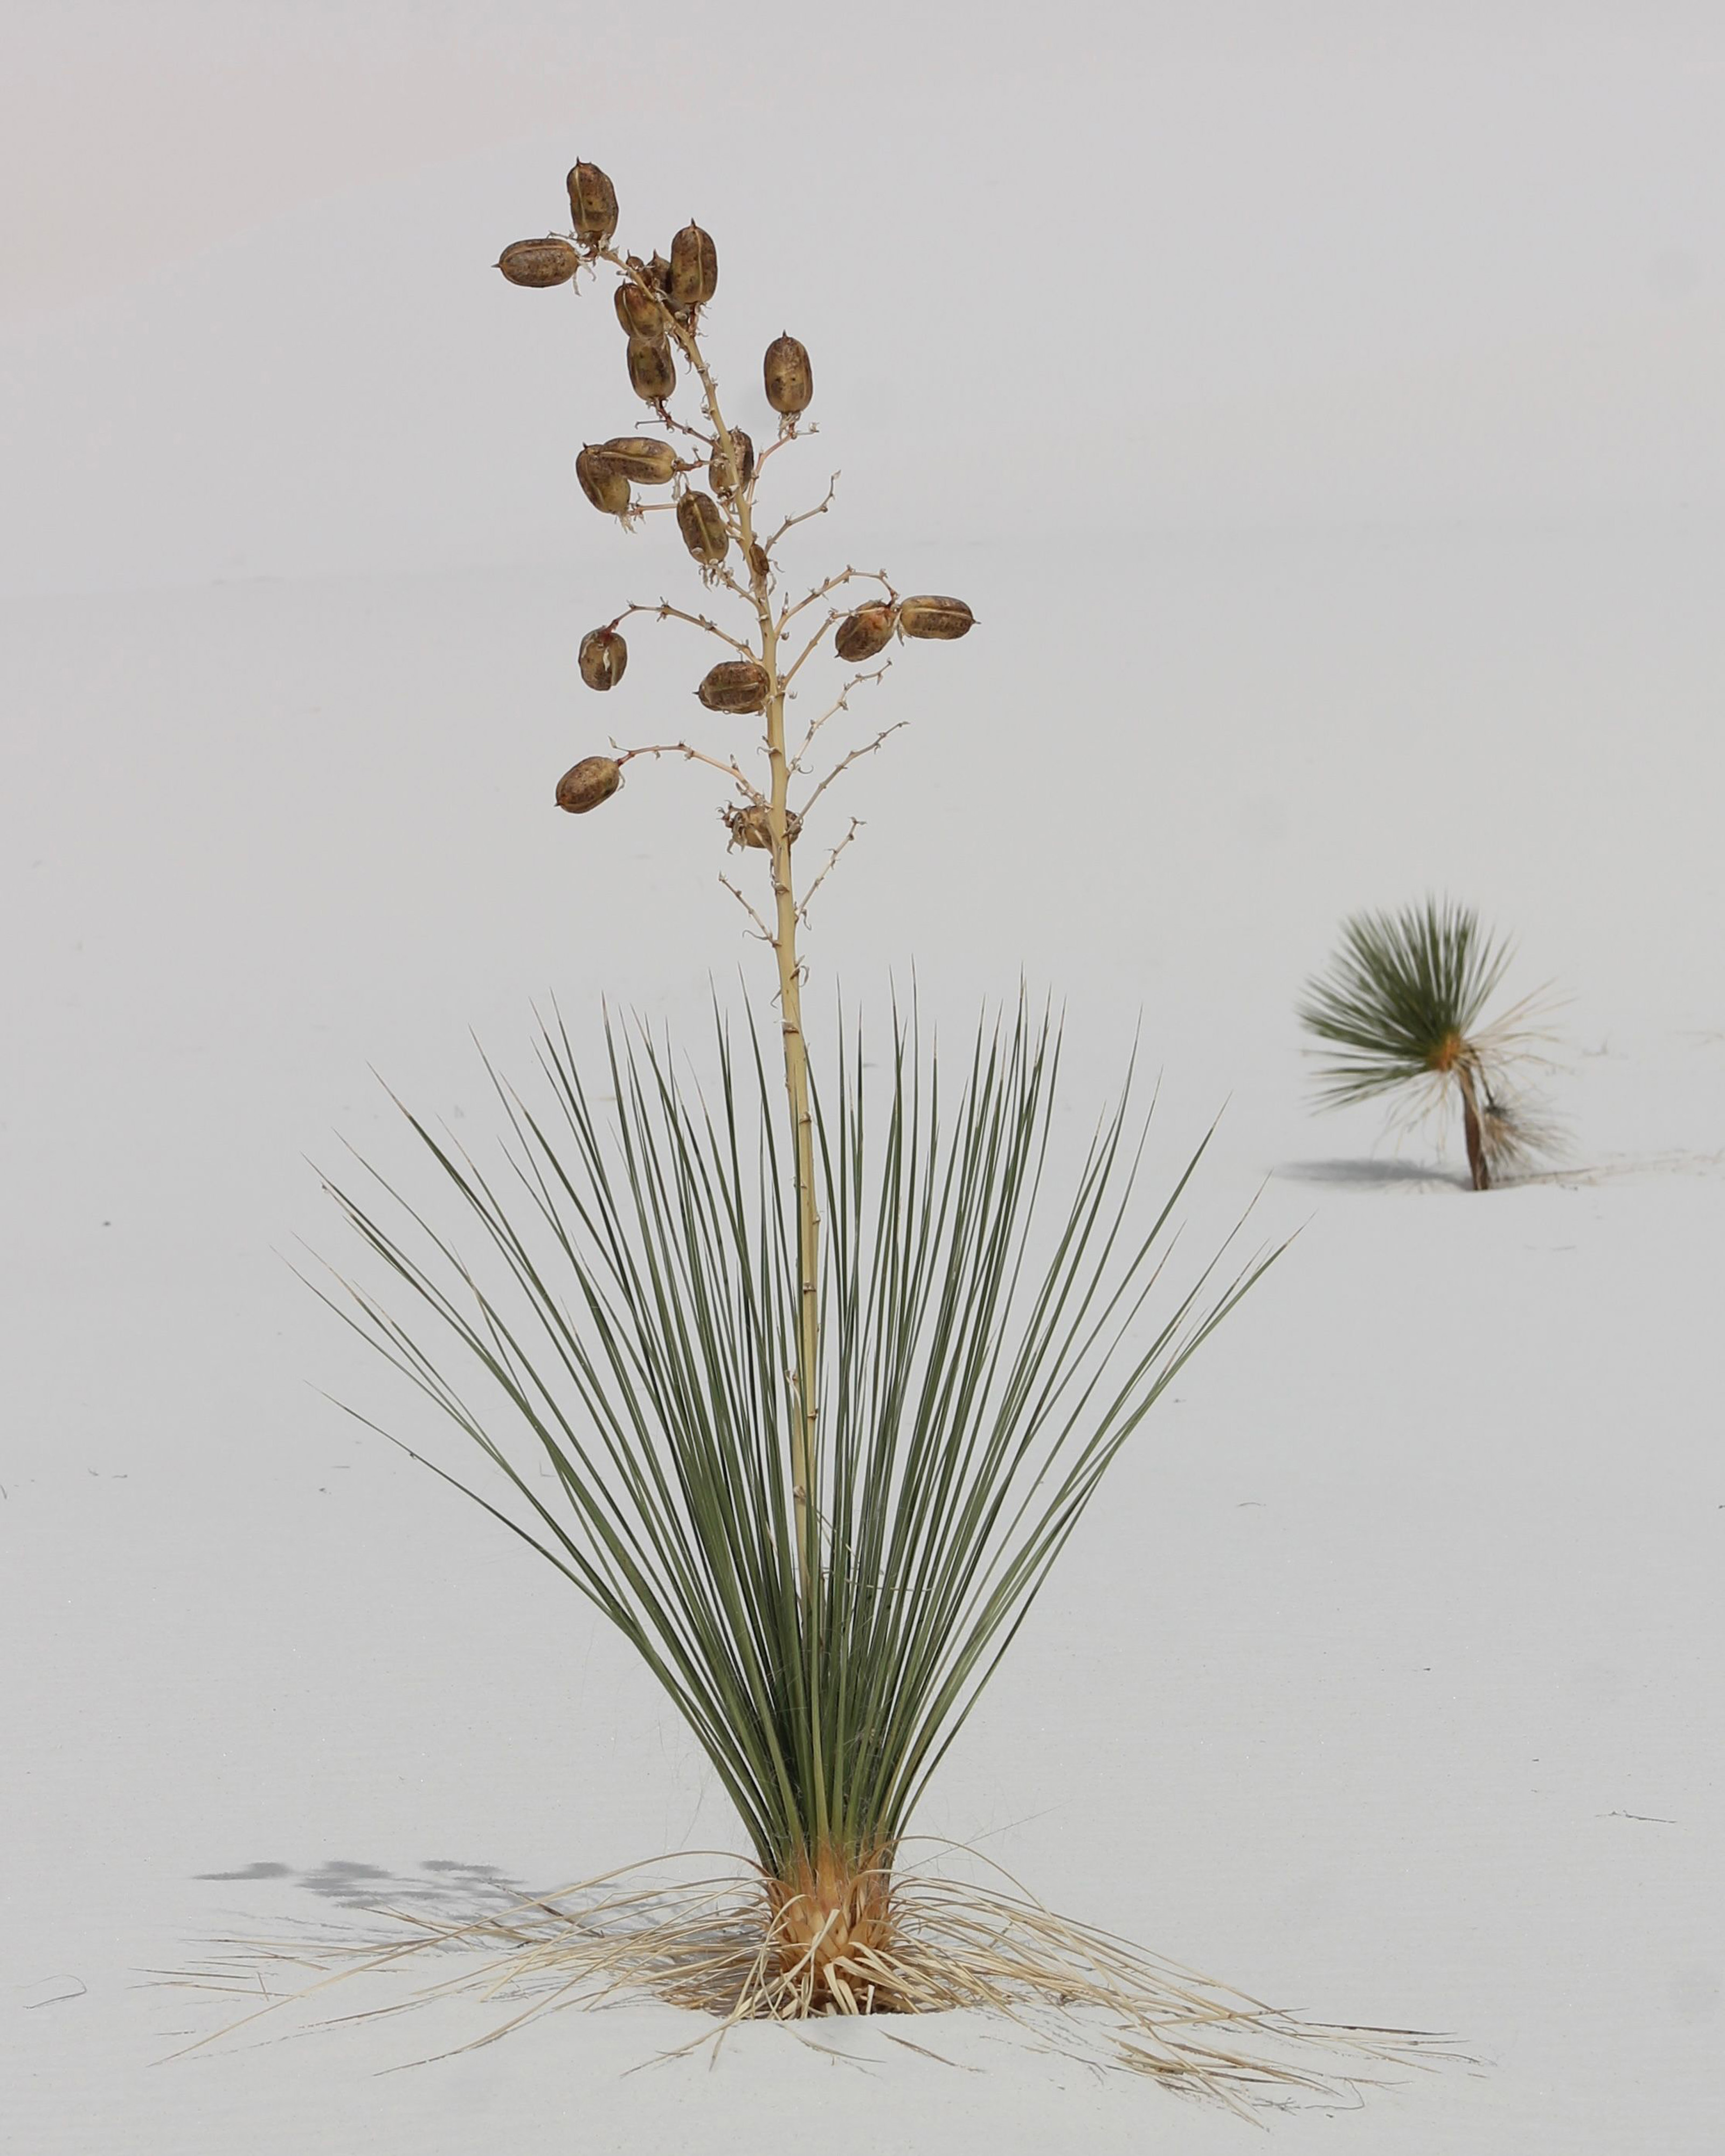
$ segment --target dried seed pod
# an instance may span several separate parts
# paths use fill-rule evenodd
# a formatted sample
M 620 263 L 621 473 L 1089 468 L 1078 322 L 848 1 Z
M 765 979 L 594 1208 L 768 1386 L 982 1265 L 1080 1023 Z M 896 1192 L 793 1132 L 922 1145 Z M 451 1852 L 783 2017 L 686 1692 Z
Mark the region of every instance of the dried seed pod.
M 589 444 L 578 454 L 575 464 L 576 476 L 588 501 L 603 513 L 621 516 L 629 509 L 630 495 L 628 479 L 605 466 L 598 451 Z
M 617 226 L 619 212 L 615 191 L 609 178 L 597 165 L 578 162 L 568 172 L 567 181 L 573 228 L 578 238 L 593 248 L 608 242 Z
M 675 451 L 670 444 L 652 438 L 625 437 L 609 439 L 593 451 L 595 460 L 603 470 L 619 474 L 637 485 L 667 485 L 679 469 Z
M 773 571 L 770 558 L 764 547 L 758 542 L 752 542 L 748 549 L 747 560 L 752 576 L 757 581 L 765 583 L 770 577 Z
M 693 222 L 676 233 L 672 242 L 666 284 L 670 298 L 679 306 L 696 307 L 711 301 L 716 290 L 718 270 L 716 247 L 711 237 Z
M 737 804 L 724 810 L 724 819 L 731 834 L 732 844 L 761 850 L 771 849 L 772 838 L 768 811 L 763 806 Z M 788 844 L 794 844 L 801 829 L 801 819 L 795 812 L 786 810 L 786 834 Z
M 511 283 L 522 287 L 547 288 L 567 283 L 574 275 L 582 258 L 567 241 L 554 236 L 517 242 L 505 248 L 495 265 Z
M 679 527 L 689 552 L 698 562 L 711 566 L 723 562 L 729 543 L 722 513 L 714 498 L 696 490 L 685 493 L 675 506 Z
M 813 393 L 812 367 L 807 350 L 798 341 L 783 333 L 768 346 L 763 362 L 764 387 L 768 400 L 773 411 L 783 415 L 794 415 L 803 411 L 811 401 Z
M 619 321 L 627 334 L 657 341 L 664 336 L 663 314 L 658 300 L 635 283 L 625 281 L 618 285 L 614 300 Z
M 668 295 L 670 265 L 665 258 L 655 253 L 645 266 L 649 281 L 660 295 Z
M 675 372 L 669 341 L 630 336 L 626 351 L 630 385 L 644 400 L 658 404 L 671 394 L 675 386 Z
M 903 634 L 912 638 L 948 640 L 963 636 L 975 623 L 970 607 L 960 599 L 936 595 L 918 595 L 901 601 L 899 609 L 899 626 Z
M 578 651 L 578 667 L 582 680 L 590 689 L 607 692 L 622 680 L 628 661 L 627 641 L 613 628 L 606 627 L 590 631 L 582 639 Z
M 740 486 L 746 486 L 754 474 L 755 452 L 752 438 L 741 428 L 732 427 L 728 430 L 735 457 L 726 457 L 721 440 L 714 449 L 708 467 L 710 481 L 716 495 L 731 495 Z
M 700 700 L 709 710 L 731 713 L 758 713 L 764 709 L 771 685 L 766 668 L 755 660 L 742 660 L 719 663 L 711 669 L 696 691 Z
M 886 603 L 873 603 L 855 610 L 841 620 L 834 634 L 834 652 L 840 660 L 849 662 L 865 660 L 876 655 L 889 642 L 896 620 L 894 607 Z
M 557 783 L 556 796 L 557 806 L 572 814 L 585 814 L 610 798 L 622 786 L 623 775 L 619 763 L 608 757 L 597 756 L 584 758 L 566 772 Z

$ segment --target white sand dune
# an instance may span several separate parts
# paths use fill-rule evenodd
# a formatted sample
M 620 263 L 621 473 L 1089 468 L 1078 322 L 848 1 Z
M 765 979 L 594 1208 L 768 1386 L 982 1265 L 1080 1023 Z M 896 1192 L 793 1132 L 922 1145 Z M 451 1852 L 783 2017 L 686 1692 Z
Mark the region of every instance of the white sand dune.
M 475 1512 L 319 1397 L 397 1402 L 283 1262 L 342 1239 L 305 1158 L 403 1154 L 382 1077 L 484 1148 L 495 1124 L 469 1028 L 508 1070 L 529 1066 L 531 1007 L 552 995 L 590 1037 L 603 997 L 693 1033 L 709 993 L 765 986 L 718 874 L 717 799 L 692 767 L 639 766 L 603 817 L 557 817 L 556 775 L 612 730 L 689 726 L 699 656 L 670 629 L 636 639 L 629 680 L 601 710 L 572 673 L 582 630 L 686 578 L 673 536 L 603 530 L 569 477 L 578 443 L 633 424 L 606 302 L 512 292 L 485 269 L 499 244 L 555 218 L 565 152 L 599 153 L 653 228 L 700 208 L 723 253 L 714 343 L 738 383 L 786 321 L 815 352 L 822 434 L 794 465 L 799 496 L 846 480 L 796 560 L 888 559 L 906 586 L 962 591 L 983 622 L 963 646 L 907 649 L 854 732 L 912 721 L 837 799 L 866 826 L 814 910 L 813 992 L 879 1011 L 910 978 L 943 1029 L 1025 978 L 1068 1003 L 1073 1118 L 1100 1104 L 1141 1021 L 1168 1164 L 1228 1101 L 1191 1230 L 1201 1243 L 1255 1196 L 1265 1236 L 1305 1232 L 1144 1428 L 937 1783 L 922 1825 L 982 1845 L 1055 1906 L 1314 2016 L 1455 2030 L 1483 2064 L 1274 2126 L 1281 2146 L 1484 2156 L 1697 2156 L 1719 2145 L 1725 1497 L 1715 1342 L 1725 1228 L 1725 908 L 1721 900 L 1725 172 L 1695 100 L 1725 62 L 1717 23 L 1513 33 L 1422 8 L 1378 38 L 1358 10 L 1307 49 L 1242 8 L 1240 36 L 1098 8 L 1057 54 L 1007 36 L 969 85 L 947 32 L 915 84 L 879 68 L 822 105 L 864 23 L 777 62 L 797 174 L 702 180 L 672 131 L 639 141 L 572 95 L 582 138 L 480 131 L 280 212 L 9 332 L 0 901 L 9 932 L 0 1090 L 5 1216 L 0 2142 L 19 2154 L 608 2150 L 1221 2148 L 1242 2128 L 955 2020 L 913 2030 L 946 2066 L 860 2030 L 743 2030 L 718 2061 L 631 2069 L 688 2033 L 669 2008 L 559 2015 L 460 2059 L 382 2074 L 484 2027 L 474 2005 L 154 2063 L 220 2018 L 211 2001 L 141 1983 L 218 1931 L 354 1922 L 369 1899 L 448 1911 L 490 1885 L 547 1887 L 664 1850 L 740 1840 L 680 1724 L 583 1604 Z M 1518 934 L 1517 981 L 1563 990 L 1564 1172 L 1475 1199 L 1426 1132 L 1393 1145 L 1371 1113 L 1312 1116 L 1291 1003 L 1347 910 L 1447 888 Z M 680 114 L 764 17 L 746 9 L 717 63 L 695 13 L 660 26 L 649 53 Z M 1007 213 L 1032 137 L 1070 159 L 1072 205 Z

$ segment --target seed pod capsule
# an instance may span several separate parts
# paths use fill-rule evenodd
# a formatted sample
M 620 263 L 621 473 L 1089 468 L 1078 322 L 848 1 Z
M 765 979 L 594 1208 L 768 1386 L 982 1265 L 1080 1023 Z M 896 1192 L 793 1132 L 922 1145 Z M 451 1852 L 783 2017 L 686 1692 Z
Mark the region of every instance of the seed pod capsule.
M 661 403 L 672 393 L 675 385 L 675 372 L 669 341 L 631 336 L 626 350 L 630 384 L 639 396 L 650 403 Z
M 708 467 L 710 481 L 716 494 L 728 495 L 737 491 L 739 486 L 746 486 L 752 476 L 755 466 L 755 451 L 752 439 L 742 429 L 733 427 L 728 429 L 735 459 L 726 459 L 721 441 L 714 449 Z
M 593 249 L 605 244 L 615 231 L 619 213 L 613 182 L 598 166 L 584 162 L 577 163 L 567 174 L 567 182 L 573 228 L 578 238 Z
M 583 759 L 564 773 L 557 786 L 556 805 L 572 814 L 585 814 L 603 803 L 617 792 L 624 781 L 619 764 L 608 757 L 596 756 Z
M 595 460 L 605 471 L 619 474 L 637 485 L 668 485 L 679 469 L 675 451 L 670 444 L 650 438 L 627 437 L 610 439 L 593 452 Z
M 898 624 L 904 636 L 948 641 L 963 636 L 974 624 L 974 616 L 967 603 L 947 596 L 920 595 L 902 600 L 899 608 Z
M 645 266 L 649 281 L 660 295 L 668 295 L 670 270 L 670 265 L 665 257 L 655 253 Z
M 555 236 L 516 242 L 505 248 L 495 265 L 510 283 L 523 287 L 546 288 L 565 284 L 573 277 L 582 257 L 567 241 Z
M 614 296 L 614 306 L 619 323 L 628 334 L 656 341 L 664 337 L 663 312 L 657 300 L 636 284 L 627 282 L 619 284 Z
M 608 691 L 622 680 L 629 660 L 625 639 L 608 626 L 588 632 L 582 639 L 578 651 L 578 667 L 582 680 L 591 690 Z
M 875 603 L 855 610 L 839 623 L 834 634 L 834 652 L 840 660 L 849 662 L 865 660 L 876 655 L 890 640 L 896 622 L 895 608 L 886 603 Z
M 608 469 L 603 462 L 599 452 L 589 445 L 578 453 L 575 465 L 576 476 L 588 501 L 602 512 L 615 516 L 623 516 L 631 506 L 628 478 Z
M 672 240 L 667 280 L 668 295 L 675 305 L 693 308 L 706 304 L 715 295 L 718 279 L 716 253 L 712 238 L 693 222 L 679 231 Z
M 763 806 L 737 804 L 724 810 L 724 819 L 732 835 L 732 844 L 762 850 L 771 849 L 772 837 L 768 811 Z M 786 810 L 786 834 L 788 844 L 794 844 L 801 828 L 801 819 L 795 812 Z
M 689 552 L 699 562 L 710 567 L 724 561 L 729 542 L 722 513 L 711 495 L 693 490 L 683 495 L 676 505 L 677 523 Z
M 783 333 L 768 346 L 763 362 L 764 387 L 768 400 L 773 409 L 782 415 L 794 415 L 804 410 L 813 398 L 812 367 L 807 350 L 798 341 Z
M 767 670 L 757 661 L 749 660 L 723 662 L 715 665 L 701 682 L 696 693 L 702 704 L 710 710 L 730 713 L 759 713 L 766 706 L 770 685 Z

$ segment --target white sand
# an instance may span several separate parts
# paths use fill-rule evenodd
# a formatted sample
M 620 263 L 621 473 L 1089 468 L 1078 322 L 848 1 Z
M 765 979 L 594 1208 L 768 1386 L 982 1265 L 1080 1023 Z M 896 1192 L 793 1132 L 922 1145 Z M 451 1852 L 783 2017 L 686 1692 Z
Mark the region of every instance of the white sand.
M 1388 44 L 1183 44 L 1178 24 L 1126 30 L 1100 12 L 1050 75 L 1030 34 L 983 66 L 943 149 L 913 127 L 930 82 L 793 119 L 798 181 L 776 210 L 765 180 L 696 187 L 664 142 L 647 229 L 699 207 L 726 278 L 713 340 L 758 423 L 754 354 L 783 325 L 814 348 L 820 439 L 799 454 L 803 495 L 846 470 L 839 513 L 803 536 L 811 576 L 832 561 L 887 559 L 906 585 L 968 597 L 983 626 L 965 644 L 906 649 L 853 739 L 908 717 L 844 801 L 868 826 L 817 909 L 811 954 L 818 998 L 841 980 L 883 1013 L 914 962 L 927 1009 L 967 1029 L 1022 969 L 1069 1001 L 1074 1116 L 1104 1091 L 1137 1018 L 1163 1070 L 1163 1158 L 1230 1102 L 1195 1205 L 1197 1240 L 1250 1199 L 1267 1235 L 1305 1232 L 1156 1411 L 942 1774 L 921 1823 L 982 1845 L 1056 1907 L 1317 2016 L 1455 2030 L 1484 2063 L 1377 2097 L 1363 2113 L 1275 2121 L 1288 2148 L 1376 2156 L 1698 2156 L 1719 2146 L 1725 1471 L 1717 1404 L 1717 1286 L 1725 1245 L 1725 970 L 1717 857 L 1725 456 L 1720 151 L 1697 129 L 1718 27 L 1445 44 L 1435 11 Z M 298 1235 L 340 1252 L 305 1154 L 402 1157 L 372 1065 L 482 1146 L 493 1119 L 470 1026 L 509 1069 L 529 1065 L 530 1004 L 552 993 L 590 1030 L 602 995 L 693 1029 L 711 974 L 762 969 L 714 877 L 716 798 L 694 770 L 633 767 L 622 798 L 578 824 L 550 806 L 557 773 L 608 732 L 691 723 L 697 651 L 645 631 L 605 705 L 575 682 L 579 633 L 628 600 L 687 585 L 665 528 L 606 532 L 575 495 L 567 460 L 583 438 L 633 424 L 606 302 L 510 292 L 482 271 L 498 244 L 554 218 L 566 151 L 599 151 L 626 217 L 648 186 L 620 136 L 449 138 L 465 167 L 410 168 L 66 310 L 51 294 L 7 346 L 9 439 L 1 906 L 14 931 L 0 1047 L 8 1414 L 0 1439 L 0 2144 L 20 2156 L 1238 2146 L 1242 2128 L 977 2026 L 909 2032 L 977 2073 L 897 2050 L 875 2030 L 742 2031 L 715 2071 L 626 2071 L 687 2025 L 655 2007 L 560 2016 L 461 2059 L 378 2076 L 485 2025 L 472 2008 L 153 2063 L 217 2018 L 208 2003 L 141 1986 L 214 1930 L 347 1918 L 390 1897 L 445 1908 L 477 1877 L 545 1887 L 663 1850 L 735 1841 L 704 1768 L 649 1679 L 548 1569 L 311 1389 L 386 1406 L 396 1397 L 283 1262 Z M 1560 985 L 1574 1173 L 1479 1200 L 1424 1139 L 1307 1113 L 1291 1004 L 1358 905 L 1447 888 L 1514 928 L 1518 981 Z M 917 187 L 956 214 L 998 203 L 1013 131 L 1040 125 L 1093 196 L 1069 219 L 1075 279 L 1101 278 L 1147 217 L 1160 235 L 1122 306 L 1149 339 L 1142 408 L 1077 393 L 1040 277 L 979 223 L 976 258 L 999 341 L 973 362 L 969 401 L 911 374 L 919 322 L 955 347 L 974 321 L 930 253 L 865 275 L 814 249 L 828 226 L 906 228 Z M 847 182 L 883 113 L 908 131 L 884 199 Z M 682 104 L 699 94 L 699 40 L 654 48 Z M 786 220 L 785 262 L 763 263 L 762 218 Z

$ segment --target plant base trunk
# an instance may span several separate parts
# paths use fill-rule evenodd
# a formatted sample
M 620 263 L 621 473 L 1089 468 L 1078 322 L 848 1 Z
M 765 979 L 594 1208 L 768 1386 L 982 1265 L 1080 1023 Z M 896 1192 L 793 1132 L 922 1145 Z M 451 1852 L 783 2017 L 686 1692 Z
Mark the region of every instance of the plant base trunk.
M 1486 1152 L 1472 1073 L 1465 1064 L 1458 1067 L 1457 1076 L 1463 1106 L 1465 1140 L 1472 1187 L 1476 1192 L 1491 1188 L 1490 1168 Z
M 778 1976 L 803 2013 L 854 2015 L 911 2010 L 893 1983 L 894 1930 L 890 1851 L 860 1853 L 829 1846 L 813 1854 L 801 1853 L 766 1883 L 770 1918 L 769 1940 Z

